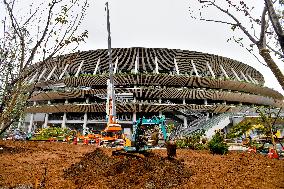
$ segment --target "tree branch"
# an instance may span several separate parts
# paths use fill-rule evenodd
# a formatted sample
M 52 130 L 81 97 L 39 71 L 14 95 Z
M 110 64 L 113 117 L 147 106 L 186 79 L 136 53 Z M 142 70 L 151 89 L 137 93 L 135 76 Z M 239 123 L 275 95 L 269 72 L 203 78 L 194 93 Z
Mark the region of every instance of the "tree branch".
M 269 17 L 276 34 L 277 34 L 280 46 L 283 53 L 284 53 L 284 34 L 278 17 L 273 6 L 273 2 L 270 0 L 264 0 L 269 13 Z
M 217 20 L 209 19 L 200 18 L 201 21 L 206 21 L 210 22 L 221 23 L 235 26 L 237 24 L 233 23 L 222 21 Z
M 265 40 L 265 35 L 266 27 L 267 23 L 265 18 L 266 16 L 267 10 L 266 6 L 264 6 L 261 18 L 261 27 L 260 36 L 258 44 L 260 45 L 260 48 L 265 48 L 266 43 Z
M 274 49 L 270 46 L 267 44 L 266 43 L 266 47 L 268 47 L 268 49 L 269 49 L 276 54 L 281 58 L 284 58 L 284 54 L 283 54 L 280 52 Z
M 39 41 L 38 40 L 36 44 L 32 50 L 32 51 L 29 57 L 25 66 L 26 67 L 30 64 L 34 57 L 35 53 L 37 50 L 37 49 L 40 45 L 46 36 L 51 20 L 52 11 L 55 5 L 55 4 L 59 3 L 56 1 L 52 1 L 52 2 L 49 9 L 48 14 L 46 25 L 44 29 L 43 33 Z
M 236 17 L 229 12 L 229 11 L 222 8 L 216 4 L 215 3 L 214 1 L 207 1 L 199 0 L 200 3 L 208 3 L 212 5 L 222 12 L 226 14 L 233 19 L 236 23 L 235 25 L 239 27 L 248 37 L 252 42 L 252 43 L 257 44 L 257 41 L 248 31 L 240 22 Z

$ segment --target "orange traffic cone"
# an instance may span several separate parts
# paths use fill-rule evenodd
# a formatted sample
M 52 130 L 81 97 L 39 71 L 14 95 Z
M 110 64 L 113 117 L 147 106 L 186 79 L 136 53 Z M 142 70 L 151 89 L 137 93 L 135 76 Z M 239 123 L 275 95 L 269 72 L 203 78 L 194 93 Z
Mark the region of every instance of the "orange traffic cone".
M 88 141 L 89 143 L 88 139 L 84 138 L 83 144 L 88 145 Z

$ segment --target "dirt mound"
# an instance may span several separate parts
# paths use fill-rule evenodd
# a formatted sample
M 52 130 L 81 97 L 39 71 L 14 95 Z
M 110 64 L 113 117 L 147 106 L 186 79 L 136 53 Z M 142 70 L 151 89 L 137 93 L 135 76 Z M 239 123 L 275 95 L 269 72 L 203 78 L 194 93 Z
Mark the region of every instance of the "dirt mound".
M 28 149 L 17 147 L 9 147 L 4 145 L 0 145 L 0 154 L 13 154 L 20 153 L 28 151 Z
M 172 160 L 170 161 L 160 156 L 155 155 L 150 157 L 140 158 L 142 157 L 127 157 L 121 158 L 108 156 L 99 149 L 94 150 L 96 151 L 86 154 L 81 161 L 73 165 L 68 169 L 64 171 L 65 178 L 70 179 L 80 188 L 172 188 L 183 184 L 188 181 L 192 174 L 190 170 L 186 168 L 182 162 L 177 160 Z

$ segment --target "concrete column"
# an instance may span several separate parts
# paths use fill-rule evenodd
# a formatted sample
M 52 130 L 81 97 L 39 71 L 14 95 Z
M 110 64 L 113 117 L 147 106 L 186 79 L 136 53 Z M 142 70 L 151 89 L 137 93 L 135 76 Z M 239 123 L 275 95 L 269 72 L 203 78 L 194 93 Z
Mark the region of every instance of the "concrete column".
M 188 117 L 184 116 L 184 128 L 187 128 L 187 118 Z M 183 98 L 183 103 L 185 106 L 186 103 L 185 98 Z
M 191 63 L 194 71 L 197 77 L 200 77 L 195 65 L 192 59 L 191 62 Z
M 174 63 L 177 74 L 177 75 L 181 74 L 179 72 L 179 70 L 175 57 L 174 59 Z
M 82 60 L 78 68 L 76 74 L 75 72 L 75 77 L 78 77 L 82 67 L 84 63 L 84 60 Z
M 206 120 L 209 120 L 209 113 L 206 113 Z
M 30 123 L 28 128 L 28 132 L 29 134 L 32 130 L 33 123 L 34 119 L 34 115 L 32 112 L 30 119 Z
M 87 134 L 86 133 L 87 123 L 87 112 L 85 112 L 84 117 L 83 131 L 83 135 Z
M 221 64 L 220 66 L 221 70 L 224 75 L 228 80 L 229 78 L 225 70 Z
M 135 62 L 135 68 L 134 73 L 137 74 L 138 72 L 138 63 L 139 65 L 138 61 L 138 57 L 137 55 Z
M 133 103 L 136 103 L 136 96 L 134 96 L 133 99 Z M 137 87 L 133 87 L 135 88 Z M 136 90 L 137 89 L 135 89 L 135 90 Z
M 159 116 L 161 117 L 162 116 L 162 112 L 160 110 L 159 112 Z M 162 102 L 161 98 L 159 98 L 159 104 L 163 103 Z
M 59 77 L 59 80 L 62 79 L 69 65 L 70 64 L 66 64 L 66 67 L 65 65 L 64 69 Z
M 29 83 L 33 83 L 38 74 L 38 72 L 36 72 L 34 76 L 33 76 L 29 82 Z
M 45 119 L 44 123 L 43 128 L 47 128 L 48 121 L 48 117 L 49 115 L 47 112 L 45 115 Z M 50 99 L 48 102 L 48 105 L 52 104 L 51 103 Z
M 68 113 L 64 112 L 62 123 L 62 127 L 61 125 L 62 128 L 66 128 L 66 126 L 67 114 Z
M 188 118 L 184 117 L 184 128 L 187 128 L 187 119 Z
M 46 81 L 49 80 L 56 69 L 56 65 L 55 65 L 51 72 L 49 74 L 46 79 Z
M 136 112 L 133 112 L 133 114 L 132 118 L 133 122 L 136 122 L 136 118 L 137 120 L 136 116 Z
M 65 101 L 65 104 L 68 104 L 69 103 L 67 98 Z
M 233 68 L 231 68 L 232 71 L 237 80 L 240 81 L 240 78 L 239 77 Z
M 115 62 L 114 69 L 113 73 L 116 74 L 117 70 L 118 62 L 118 57 L 117 57 Z
M 100 62 L 100 58 L 99 58 L 96 65 L 95 70 L 93 73 L 93 75 L 97 74 L 98 67 Z
M 39 82 L 47 70 L 45 67 L 44 69 L 40 75 L 38 79 Z
M 86 100 L 86 104 L 89 104 L 89 97 L 87 97 Z
M 158 74 L 159 74 L 158 60 L 157 56 L 156 58 L 155 56 L 155 73 Z
M 252 83 L 257 84 L 255 82 L 250 75 L 247 75 L 247 77 Z
M 208 105 L 207 99 L 204 99 L 204 105 Z
M 211 67 L 207 61 L 206 64 L 210 72 L 212 77 L 215 79 L 215 75 Z
M 254 80 L 255 84 L 259 84 L 259 83 L 256 79 L 252 78 Z
M 240 72 L 242 76 L 246 82 L 250 82 L 249 81 L 246 77 L 242 71 L 240 71 Z
M 45 121 L 43 127 L 46 128 L 47 128 L 48 120 L 48 118 L 49 114 L 47 112 L 45 115 Z

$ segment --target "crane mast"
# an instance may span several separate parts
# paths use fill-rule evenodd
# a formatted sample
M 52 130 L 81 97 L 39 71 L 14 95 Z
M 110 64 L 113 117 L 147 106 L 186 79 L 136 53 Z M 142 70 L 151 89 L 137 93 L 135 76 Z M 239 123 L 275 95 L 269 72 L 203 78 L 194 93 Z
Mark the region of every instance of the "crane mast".
M 108 2 L 106 2 L 107 20 L 108 41 L 108 53 L 109 71 L 109 79 L 107 82 L 107 101 L 106 112 L 108 117 L 108 121 L 106 130 L 111 130 L 110 126 L 111 127 L 113 126 L 116 127 L 121 127 L 116 121 L 116 112 L 115 93 L 114 86 L 113 69 L 112 58 L 111 39 L 110 24 L 109 17 L 109 13 Z

